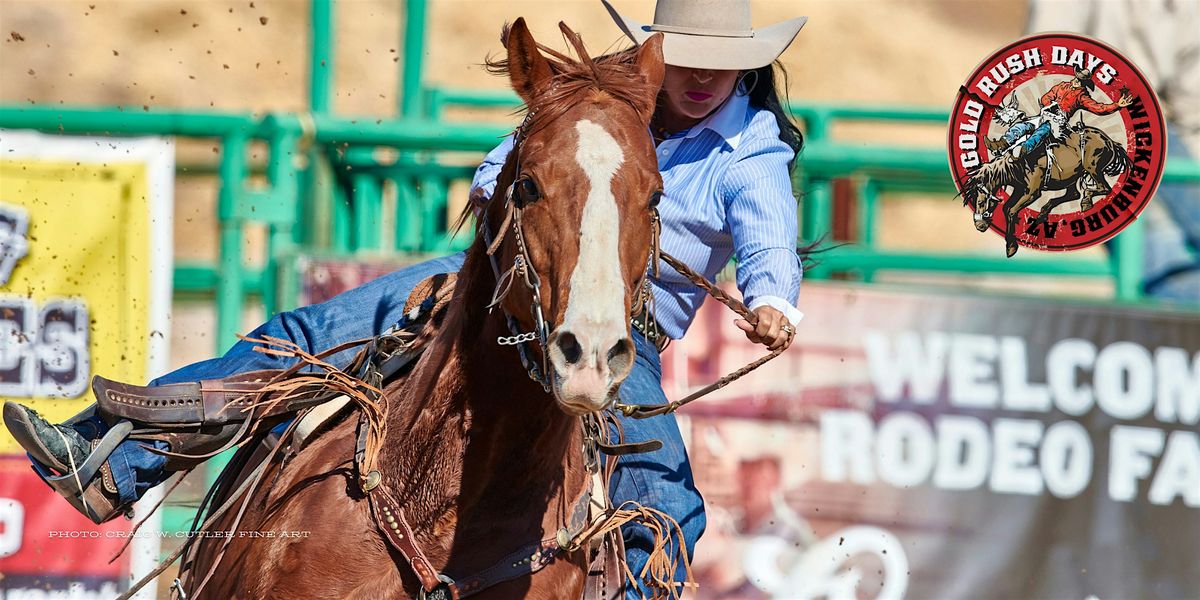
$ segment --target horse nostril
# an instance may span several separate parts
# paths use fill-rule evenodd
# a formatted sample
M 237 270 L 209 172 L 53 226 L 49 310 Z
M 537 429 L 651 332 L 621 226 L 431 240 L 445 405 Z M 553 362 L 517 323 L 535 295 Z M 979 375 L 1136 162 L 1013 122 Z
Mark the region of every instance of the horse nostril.
M 625 340 L 620 340 L 611 347 L 607 354 L 607 359 L 610 363 L 627 351 Z
M 571 332 L 564 332 L 557 338 L 557 343 L 564 357 L 568 364 L 574 364 L 580 361 L 582 354 L 582 349 L 576 337 Z
M 635 353 L 633 343 L 631 339 L 627 337 L 616 342 L 610 349 L 607 354 L 607 360 L 610 370 L 618 377 L 624 377 L 632 366 Z

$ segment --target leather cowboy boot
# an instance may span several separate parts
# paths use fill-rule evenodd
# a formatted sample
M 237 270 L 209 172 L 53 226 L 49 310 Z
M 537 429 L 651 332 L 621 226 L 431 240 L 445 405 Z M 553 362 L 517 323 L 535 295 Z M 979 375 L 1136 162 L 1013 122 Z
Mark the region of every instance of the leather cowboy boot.
M 124 384 L 95 376 L 91 385 L 98 402 L 60 425 L 51 424 L 31 409 L 13 402 L 5 402 L 3 414 L 5 424 L 16 440 L 30 454 L 35 472 L 79 512 L 98 524 L 132 511 L 132 499 L 122 500 L 108 459 L 122 442 L 130 440 L 161 448 L 160 441 L 171 450 L 162 467 L 164 473 L 187 470 L 240 439 L 246 433 L 247 415 L 238 404 L 248 399 L 246 390 L 262 387 L 262 372 L 232 377 L 228 380 L 152 387 Z
M 70 423 L 85 423 L 89 426 L 95 426 L 88 420 L 94 413 L 94 405 L 62 425 L 53 425 L 29 408 L 13 402 L 4 402 L 3 417 L 6 426 L 15 439 L 30 455 L 35 471 L 76 509 L 98 525 L 128 511 L 128 507 L 122 505 L 107 459 L 108 455 L 130 430 L 128 424 L 112 428 L 116 434 L 101 436 L 97 430 L 95 439 L 89 440 L 79 433 Z
M 122 500 L 108 459 L 122 442 L 131 440 L 162 449 L 161 441 L 170 451 L 162 467 L 164 473 L 190 469 L 244 437 L 250 425 L 249 416 L 270 411 L 254 411 L 248 406 L 255 398 L 252 392 L 261 387 L 273 372 L 253 372 L 219 380 L 153 387 L 124 384 L 96 376 L 91 385 L 98 403 L 60 425 L 51 424 L 31 409 L 13 402 L 6 402 L 3 411 L 5 424 L 19 444 L 29 453 L 36 473 L 81 513 L 98 524 L 131 511 L 133 499 Z M 309 405 L 300 401 L 275 407 L 275 415 Z

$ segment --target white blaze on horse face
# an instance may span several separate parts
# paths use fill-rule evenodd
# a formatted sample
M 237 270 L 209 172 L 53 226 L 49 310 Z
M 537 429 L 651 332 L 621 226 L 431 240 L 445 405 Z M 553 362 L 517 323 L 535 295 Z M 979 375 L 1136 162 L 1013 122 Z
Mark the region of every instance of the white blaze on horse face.
M 590 186 L 582 215 L 578 258 L 571 278 L 568 302 L 563 324 L 579 336 L 579 327 L 585 327 L 592 332 L 616 336 L 612 342 L 626 335 L 623 300 L 625 293 L 619 252 L 620 214 L 612 188 L 613 178 L 624 160 L 623 151 L 616 141 L 603 127 L 588 120 L 576 122 L 578 141 L 575 157 Z
M 620 248 L 620 214 L 612 187 L 613 179 L 625 159 L 620 145 L 603 127 L 589 120 L 581 120 L 576 123 L 578 138 L 575 157 L 589 185 L 580 225 L 578 258 L 571 276 L 568 301 L 560 331 L 574 336 L 582 356 L 568 358 L 556 343 L 550 354 L 557 374 L 563 378 L 559 398 L 573 405 L 593 405 L 603 400 L 616 375 L 622 377 L 627 373 L 611 374 L 608 362 L 609 350 L 628 335 L 624 284 L 621 273 Z

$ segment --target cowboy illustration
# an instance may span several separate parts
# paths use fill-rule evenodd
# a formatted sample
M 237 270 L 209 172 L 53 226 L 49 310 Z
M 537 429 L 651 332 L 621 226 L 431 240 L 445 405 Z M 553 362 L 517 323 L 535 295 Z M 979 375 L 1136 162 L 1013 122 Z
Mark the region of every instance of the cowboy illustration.
M 1072 79 L 1058 83 L 1049 89 L 1039 100 L 1040 111 L 1038 115 L 1025 119 L 1023 114 L 1016 106 L 1015 96 L 996 110 L 996 120 L 1009 127 L 1000 140 L 992 140 L 988 147 L 1000 148 L 999 153 L 1011 151 L 1014 159 L 1031 152 L 1042 144 L 1048 138 L 1061 141 L 1066 124 L 1075 113 L 1082 110 L 1098 115 L 1111 114 L 1132 104 L 1133 96 L 1123 89 L 1119 100 L 1111 103 L 1103 103 L 1092 98 L 1090 92 L 1096 88 L 1090 69 L 1076 69 Z
M 1017 96 L 1014 92 L 1001 105 L 996 107 L 993 119 L 1005 127 L 1005 132 L 999 140 L 986 140 L 989 150 L 998 155 L 1011 148 L 1019 141 L 1033 133 L 1038 127 L 1037 119 L 1030 119 L 1019 106 Z

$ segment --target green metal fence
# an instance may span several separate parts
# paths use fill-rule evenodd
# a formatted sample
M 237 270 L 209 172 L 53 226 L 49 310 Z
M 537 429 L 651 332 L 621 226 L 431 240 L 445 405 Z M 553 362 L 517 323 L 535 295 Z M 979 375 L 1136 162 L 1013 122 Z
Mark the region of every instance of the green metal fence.
M 446 231 L 447 192 L 454 182 L 469 179 L 479 155 L 494 146 L 508 129 L 502 125 L 440 122 L 449 106 L 514 108 L 513 95 L 434 89 L 426 91 L 423 117 L 391 120 L 353 119 L 320 114 L 272 114 L 258 120 L 246 114 L 200 113 L 0 106 L 0 127 L 58 132 L 121 135 L 145 134 L 213 138 L 220 142 L 218 217 L 220 225 L 219 260 L 213 265 L 187 264 L 176 266 L 176 291 L 215 294 L 219 349 L 233 343 L 241 309 L 249 296 L 258 296 L 268 312 L 292 307 L 294 297 L 279 295 L 279 257 L 301 248 L 339 253 L 394 251 L 440 252 L 455 248 Z M 828 132 L 839 121 L 946 123 L 947 114 L 941 111 L 854 107 L 798 106 L 794 111 L 809 135 L 797 172 L 797 188 L 802 197 L 801 237 L 816 240 L 833 230 L 832 182 L 841 178 L 853 182 L 860 220 L 856 243 L 825 254 L 813 277 L 853 272 L 868 279 L 880 270 L 1058 275 L 1115 278 L 1118 299 L 1139 298 L 1141 230 L 1136 224 L 1117 238 L 1118 260 L 1108 261 L 1057 254 L 1017 260 L 987 255 L 893 252 L 876 245 L 881 194 L 935 194 L 955 202 L 945 152 L 936 148 L 866 146 L 828 140 Z M 251 183 L 246 149 L 255 140 L 267 144 L 266 185 Z M 244 253 L 246 229 L 252 225 L 268 228 L 265 255 L 252 262 Z M 1200 163 L 1169 160 L 1164 181 L 1200 182 Z M 384 188 L 395 189 L 393 232 L 382 232 Z M 203 176 L 215 170 L 190 168 L 180 176 Z
M 854 274 L 870 282 L 879 271 L 892 270 L 951 273 L 1034 275 L 1113 278 L 1118 300 L 1140 299 L 1143 234 L 1141 223 L 1135 222 L 1116 239 L 1112 260 L 1085 258 L 1060 253 L 1030 257 L 1028 252 L 1014 259 L 993 255 L 935 252 L 897 252 L 877 247 L 881 195 L 942 195 L 952 202 L 956 195 L 945 149 L 938 148 L 853 144 L 833 140 L 833 128 L 840 123 L 872 122 L 880 126 L 916 124 L 945 128 L 950 116 L 944 109 L 821 105 L 795 105 L 790 109 L 806 133 L 806 145 L 796 172 L 796 189 L 802 198 L 800 231 L 803 240 L 826 239 L 833 230 L 833 182 L 846 179 L 853 189 L 859 217 L 854 241 L 822 256 L 820 264 L 809 276 L 819 279 L 839 274 Z M 426 89 L 424 103 L 428 119 L 443 120 L 449 107 L 489 108 L 511 110 L 519 100 L 510 92 L 437 89 Z M 1169 160 L 1163 182 L 1200 182 L 1200 162 Z
M 295 295 L 280 292 L 280 258 L 304 250 L 339 253 L 395 251 L 445 252 L 463 244 L 447 237 L 446 212 L 451 185 L 470 178 L 476 160 L 507 132 L 504 125 L 450 122 L 446 112 L 454 107 L 489 108 L 510 113 L 518 103 L 512 92 L 425 88 L 422 81 L 428 0 L 406 1 L 398 118 L 342 118 L 330 114 L 333 88 L 336 5 L 332 0 L 311 0 L 309 111 L 301 114 L 272 114 L 259 119 L 245 113 L 136 111 L 119 108 L 49 108 L 0 105 L 0 127 L 113 135 L 160 135 L 215 139 L 221 147 L 219 164 L 187 166 L 180 177 L 218 176 L 219 257 L 214 264 L 179 264 L 175 271 L 175 290 L 182 294 L 213 294 L 216 303 L 218 351 L 234 343 L 241 310 L 251 296 L 260 299 L 268 313 L 293 307 Z M 834 181 L 849 182 L 859 217 L 852 243 L 825 254 L 811 277 L 856 276 L 869 281 L 881 270 L 1055 275 L 1115 278 L 1118 299 L 1133 300 L 1140 296 L 1141 228 L 1135 223 L 1117 238 L 1115 260 L 1086 259 L 1061 254 L 1033 257 L 1027 252 L 1012 260 L 990 255 L 896 252 L 877 247 L 881 195 L 953 195 L 946 154 L 941 149 L 852 144 L 834 140 L 833 129 L 843 122 L 912 123 L 943 127 L 949 116 L 941 109 L 815 105 L 798 105 L 792 111 L 806 132 L 807 143 L 796 173 L 796 186 L 801 198 L 801 238 L 811 241 L 829 235 L 834 226 Z M 1165 181 L 1200 181 L 1200 163 L 1168 161 Z M 245 257 L 245 238 L 248 227 L 265 227 L 268 233 L 263 257 Z M 266 143 L 266 164 L 249 165 L 246 148 L 253 142 Z M 266 184 L 251 183 L 250 173 L 260 168 Z

